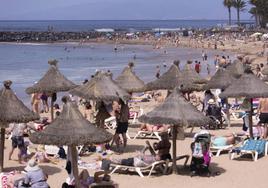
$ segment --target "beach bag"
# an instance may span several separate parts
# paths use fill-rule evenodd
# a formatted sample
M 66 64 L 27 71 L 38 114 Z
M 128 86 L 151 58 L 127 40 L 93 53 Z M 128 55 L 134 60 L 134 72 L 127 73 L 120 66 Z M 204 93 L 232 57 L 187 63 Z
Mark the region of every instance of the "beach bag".
M 199 158 L 203 158 L 203 151 L 201 142 L 195 142 L 193 146 L 193 157 Z

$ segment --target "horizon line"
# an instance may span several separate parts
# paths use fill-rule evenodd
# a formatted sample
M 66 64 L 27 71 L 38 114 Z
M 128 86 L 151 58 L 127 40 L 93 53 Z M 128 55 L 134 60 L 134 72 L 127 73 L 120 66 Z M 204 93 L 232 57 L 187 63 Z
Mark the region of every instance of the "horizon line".
M 17 19 L 13 19 L 7 20 L 9 19 L 1 20 L 0 18 L 0 21 L 228 21 L 228 19 L 209 19 L 203 18 L 205 19 L 91 19 L 93 20 L 87 19 L 53 19 L 47 19 L 33 20 L 21 19 L 23 20 Z M 239 21 L 254 21 L 254 19 L 242 19 Z M 238 21 L 235 19 L 231 20 L 234 21 Z

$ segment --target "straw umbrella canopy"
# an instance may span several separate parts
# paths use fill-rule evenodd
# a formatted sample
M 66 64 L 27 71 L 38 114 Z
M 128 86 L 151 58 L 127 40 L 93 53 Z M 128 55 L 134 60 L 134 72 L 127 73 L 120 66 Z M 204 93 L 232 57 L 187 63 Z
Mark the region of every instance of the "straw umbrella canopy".
M 221 98 L 232 97 L 245 97 L 250 99 L 251 108 L 249 116 L 249 126 L 250 136 L 253 137 L 252 126 L 252 104 L 253 98 L 257 98 L 268 97 L 268 85 L 253 74 L 251 70 L 246 70 L 246 71 L 240 78 L 236 80 L 228 87 L 220 95 Z
M 100 101 L 104 100 L 109 101 L 119 100 L 120 98 L 124 100 L 129 100 L 130 96 L 125 90 L 120 87 L 112 80 L 110 76 L 105 73 L 98 72 L 90 81 L 83 85 L 81 85 L 69 91 L 72 95 L 75 95 L 88 100 L 95 100 Z
M 226 69 L 219 68 L 215 74 L 215 75 L 211 77 L 211 78 L 204 87 L 204 89 L 208 90 L 209 89 L 224 89 L 230 85 L 235 79 L 231 74 L 230 72 L 225 70 Z
M 104 143 L 109 142 L 112 138 L 112 134 L 102 129 L 100 129 L 91 124 L 80 112 L 76 104 L 72 103 L 68 97 L 63 97 L 62 100 L 64 102 L 63 109 L 61 113 L 47 128 L 42 131 L 34 133 L 30 135 L 30 140 L 34 143 L 38 144 L 57 145 L 67 145 L 71 151 L 72 167 L 76 183 L 76 187 L 80 187 L 78 178 L 77 155 L 76 145 L 93 144 Z
M 145 85 L 143 81 L 137 76 L 135 74 L 132 70 L 132 68 L 131 66 L 127 66 L 127 67 L 123 69 L 122 73 L 115 79 L 115 82 L 122 88 L 128 92 L 139 92 L 144 91 L 144 87 Z
M 175 174 L 177 170 L 176 165 L 176 143 L 177 131 L 176 127 L 179 126 L 179 127 L 183 127 L 187 124 L 192 124 L 190 125 L 197 126 L 204 125 L 208 123 L 210 123 L 210 119 L 202 114 L 201 112 L 197 110 L 194 106 L 184 99 L 184 98 L 181 94 L 178 88 L 175 88 L 173 91 L 166 99 L 162 104 L 158 106 L 150 112 L 146 114 L 141 116 L 139 119 L 139 121 L 152 124 L 169 124 L 173 125 L 173 135 L 172 133 L 173 139 L 173 171 Z
M 189 93 L 193 91 L 202 91 L 203 89 L 204 84 L 208 83 L 207 82 L 207 80 L 202 78 L 196 71 L 191 68 L 192 61 L 188 61 L 186 65 L 185 65 L 181 75 L 180 81 L 178 86 L 180 86 L 182 92 Z
M 4 81 L 4 88 L 0 90 L 0 107 L 1 105 L 0 112 L 0 120 L 1 134 L 0 155 L 0 171 L 4 170 L 3 169 L 4 151 L 5 131 L 9 123 L 17 122 L 24 123 L 34 120 L 39 119 L 39 116 L 33 112 L 24 105 L 22 101 L 19 100 L 10 87 L 12 83 L 12 81 L 8 80 L 9 81 Z
M 234 60 L 234 62 L 228 66 L 227 66 L 226 70 L 230 72 L 233 77 L 238 78 L 244 73 L 245 69 L 245 67 L 242 62 L 238 60 Z
M 33 86 L 26 89 L 26 93 L 28 94 L 45 92 L 45 93 L 53 95 L 52 94 L 54 93 L 67 91 L 75 87 L 76 87 L 76 85 L 65 77 L 63 74 L 61 74 L 57 66 L 58 61 L 56 60 L 51 60 L 47 62 L 50 66 L 49 70 L 48 70 L 42 78 L 35 84 Z M 53 102 L 54 102 L 51 98 L 51 115 L 52 121 L 54 116 L 53 111 Z
M 172 90 L 177 86 L 178 86 L 180 82 L 179 83 L 180 76 L 181 78 L 181 73 L 177 65 L 173 64 L 172 64 L 168 71 L 166 72 L 157 79 L 153 81 L 146 84 L 146 90 L 154 90 L 163 89 Z

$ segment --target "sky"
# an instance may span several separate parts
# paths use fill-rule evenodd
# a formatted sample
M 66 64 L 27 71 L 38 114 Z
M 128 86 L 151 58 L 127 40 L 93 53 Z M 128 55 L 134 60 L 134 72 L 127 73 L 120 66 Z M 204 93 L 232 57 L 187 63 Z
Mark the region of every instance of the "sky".
M 228 11 L 223 5 L 223 0 L 0 0 L 0 20 L 142 20 L 146 19 L 151 20 L 180 19 L 228 19 Z M 241 19 L 250 19 L 251 16 L 247 10 L 241 14 Z M 232 13 L 233 20 L 236 18 L 236 12 L 233 8 Z

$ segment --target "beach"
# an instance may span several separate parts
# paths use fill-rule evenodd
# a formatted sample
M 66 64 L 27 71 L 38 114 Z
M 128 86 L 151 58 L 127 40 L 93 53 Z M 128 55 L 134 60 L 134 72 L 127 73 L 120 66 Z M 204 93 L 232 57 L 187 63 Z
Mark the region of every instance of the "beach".
M 211 73 L 214 74 L 216 69 L 214 62 L 215 55 L 226 56 L 230 56 L 231 60 L 234 60 L 238 54 L 243 54 L 244 58 L 249 60 L 252 66 L 261 63 L 265 64 L 267 59 L 258 55 L 262 50 L 263 43 L 260 41 L 250 41 L 248 38 L 242 41 L 233 41 L 232 38 L 224 40 L 224 45 L 219 45 L 217 50 L 208 44 L 211 40 L 184 38 L 179 38 L 177 42 L 167 37 L 159 39 L 151 39 L 147 45 L 143 45 L 144 39 L 134 40 L 127 40 L 123 39 L 110 42 L 103 39 L 98 40 L 98 43 L 86 42 L 82 44 L 78 42 L 60 43 L 10 43 L 0 44 L 0 56 L 2 57 L 0 67 L 0 82 L 9 79 L 14 81 L 14 90 L 19 97 L 30 107 L 30 97 L 24 93 L 24 89 L 30 86 L 44 74 L 48 68 L 47 60 L 51 59 L 55 59 L 59 60 L 59 70 L 69 79 L 80 85 L 85 79 L 95 74 L 96 70 L 101 70 L 105 71 L 110 70 L 113 74 L 113 78 L 116 78 L 125 66 L 130 62 L 134 62 L 136 75 L 146 82 L 154 80 L 157 65 L 161 66 L 161 75 L 168 70 L 162 65 L 166 64 L 169 67 L 177 59 L 181 60 L 180 68 L 182 69 L 188 60 L 194 60 L 202 61 L 202 50 L 205 50 L 209 57 L 207 62 L 211 65 Z M 173 187 L 194 187 L 198 188 L 205 187 L 216 187 L 223 188 L 228 187 L 232 188 L 241 187 L 247 188 L 256 186 L 260 188 L 266 187 L 266 167 L 268 164 L 267 156 L 263 156 L 256 162 L 252 161 L 251 156 L 241 159 L 230 160 L 228 153 L 224 153 L 218 157 L 214 156 L 211 163 L 210 168 L 212 175 L 211 177 L 191 177 L 189 167 L 190 159 L 185 169 L 182 165 L 183 161 L 178 162 L 180 169 L 177 175 L 172 174 L 166 175 L 154 174 L 150 177 L 140 178 L 136 172 L 120 174 L 116 173 L 111 175 L 113 181 L 117 183 L 120 188 L 127 188 L 144 187 L 148 188 Z M 61 159 L 57 164 L 39 164 L 48 175 L 48 182 L 52 188 L 58 188 L 67 179 L 67 174 L 65 169 L 66 161 Z M 189 129 L 185 130 L 186 134 L 185 140 L 177 140 L 177 155 L 191 155 L 190 145 L 193 140 L 193 135 L 201 130 L 197 126 L 191 134 Z M 113 154 L 112 157 L 117 158 L 125 158 L 135 156 L 137 150 L 141 150 L 144 144 L 147 139 L 129 139 L 127 147 L 123 154 Z M 19 165 L 17 161 L 12 161 L 8 160 L 8 152 L 11 147 L 11 140 L 6 140 L 5 155 L 5 159 L 4 164 L 6 172 L 13 170 L 23 170 L 26 165 Z M 242 120 L 236 120 L 232 119 L 232 126 L 225 129 L 215 130 L 210 130 L 210 132 L 219 136 L 235 132 L 240 132 L 242 128 Z M 142 106 L 145 114 L 159 104 L 153 101 L 146 103 L 139 103 L 134 105 Z M 88 156 L 82 156 L 81 159 L 87 162 L 93 162 L 100 154 L 93 153 Z M 137 132 L 139 125 L 129 125 L 129 135 L 133 138 Z M 205 62 L 202 62 L 201 77 L 208 78 Z M 158 141 L 154 139 L 149 139 L 151 143 Z M 13 155 L 14 160 L 17 158 L 16 151 Z M 92 176 L 95 170 L 89 170 Z M 204 93 L 200 92 L 196 94 L 200 96 Z M 58 97 L 58 102 L 60 100 L 62 93 Z M 115 44 L 118 50 L 114 51 Z M 254 120 L 254 124 L 258 123 Z
M 133 172 L 125 173 L 121 174 L 115 173 L 112 176 L 112 180 L 119 184 L 119 188 L 134 188 L 138 186 L 146 188 L 165 187 L 194 187 L 201 188 L 205 186 L 210 188 L 215 187 L 223 188 L 228 187 L 232 188 L 241 187 L 249 188 L 255 186 L 262 188 L 266 187 L 266 166 L 268 165 L 267 156 L 262 157 L 256 162 L 252 161 L 252 158 L 249 156 L 243 159 L 234 160 L 230 160 L 228 153 L 224 153 L 217 157 L 212 157 L 210 169 L 213 175 L 218 172 L 221 174 L 210 177 L 190 177 L 190 172 L 189 167 L 183 168 L 183 161 L 179 161 L 178 165 L 180 169 L 178 175 L 171 175 L 152 174 L 152 176 L 143 178 L 139 177 L 137 173 Z M 65 168 L 65 159 L 56 164 L 42 164 L 40 165 L 49 176 L 48 183 L 54 188 L 60 187 L 65 180 L 67 176 Z M 124 154 L 120 155 L 113 155 L 113 157 L 120 158 L 135 156 L 136 150 L 140 150 L 144 145 L 145 139 L 136 139 L 131 141 L 130 139 L 128 148 Z M 8 151 L 11 146 L 11 140 L 6 140 L 5 159 L 5 171 L 10 171 L 15 169 L 19 170 L 23 170 L 24 166 L 18 165 L 18 161 L 8 161 Z M 177 141 L 177 155 L 183 155 L 187 154 L 191 155 L 190 145 L 193 140 L 192 135 L 184 140 L 182 141 Z M 230 129 L 211 131 L 213 134 L 222 135 L 235 131 L 241 131 L 241 122 L 237 121 L 238 125 L 233 125 Z M 94 154 L 86 157 L 82 157 L 82 160 L 91 161 L 99 155 Z M 130 128 L 130 134 L 131 136 L 135 134 L 137 130 L 136 128 Z M 195 128 L 194 133 L 200 130 L 199 128 Z M 150 142 L 155 142 L 158 140 L 150 139 Z M 90 170 L 90 174 L 94 174 L 94 171 Z M 14 153 L 14 158 L 16 158 L 16 153 Z

